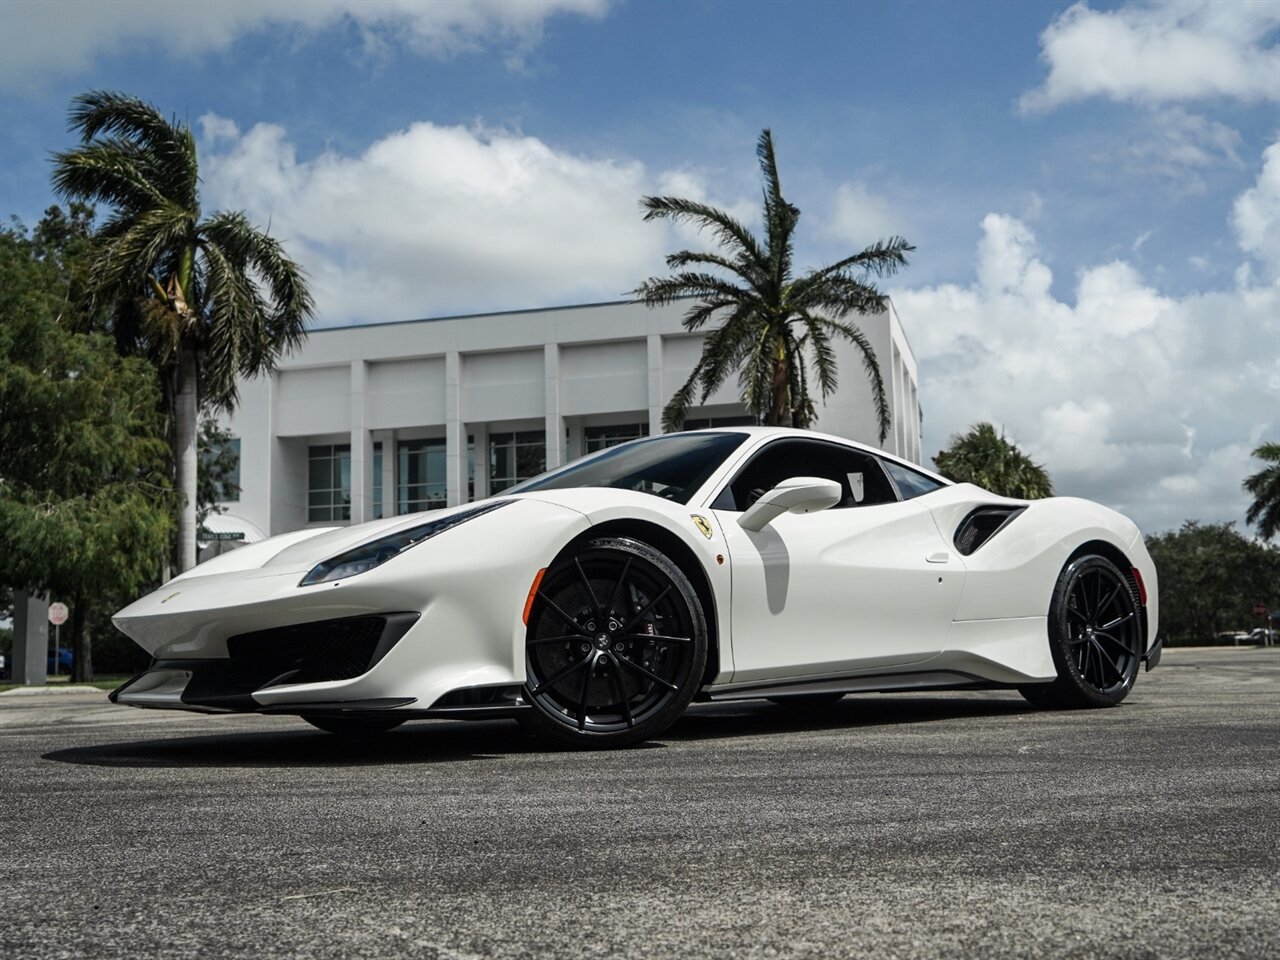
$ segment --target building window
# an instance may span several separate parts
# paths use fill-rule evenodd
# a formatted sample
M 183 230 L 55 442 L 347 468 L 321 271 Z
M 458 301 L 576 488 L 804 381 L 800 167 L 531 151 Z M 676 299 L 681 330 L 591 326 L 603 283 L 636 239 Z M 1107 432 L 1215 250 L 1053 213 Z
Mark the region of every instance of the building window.
M 711 428 L 753 426 L 758 424 L 754 417 L 747 415 L 745 416 L 737 416 L 691 419 L 686 420 L 682 429 L 686 431 Z
M 372 519 L 381 519 L 383 515 L 383 470 L 382 447 L 381 442 L 374 442 L 373 447 L 372 480 L 373 489 L 372 500 Z
M 325 445 L 309 447 L 309 467 L 308 522 L 328 522 L 350 519 L 351 471 L 350 449 L 349 445 Z
M 417 512 L 443 507 L 447 505 L 446 441 L 441 439 L 399 441 L 398 446 L 399 469 L 397 481 L 397 514 Z
M 586 428 L 584 432 L 584 453 L 587 454 L 633 440 L 649 436 L 648 423 L 635 423 L 622 425 Z
M 216 502 L 238 502 L 240 498 L 240 461 L 241 439 L 229 437 L 214 442 L 206 436 L 200 436 L 200 467 L 204 474 L 210 477 L 212 498 Z M 205 445 L 212 442 L 212 447 Z
M 490 494 L 496 494 L 515 484 L 538 475 L 545 471 L 546 455 L 545 433 L 538 431 L 490 434 Z

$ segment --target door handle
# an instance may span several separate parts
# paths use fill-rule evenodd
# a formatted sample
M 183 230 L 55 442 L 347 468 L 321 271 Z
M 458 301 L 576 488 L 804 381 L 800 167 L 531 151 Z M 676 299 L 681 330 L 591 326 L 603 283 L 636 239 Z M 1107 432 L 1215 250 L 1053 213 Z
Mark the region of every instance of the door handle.
M 945 551 L 938 551 L 927 556 L 925 560 L 929 563 L 935 563 L 939 564 L 949 562 L 949 553 Z

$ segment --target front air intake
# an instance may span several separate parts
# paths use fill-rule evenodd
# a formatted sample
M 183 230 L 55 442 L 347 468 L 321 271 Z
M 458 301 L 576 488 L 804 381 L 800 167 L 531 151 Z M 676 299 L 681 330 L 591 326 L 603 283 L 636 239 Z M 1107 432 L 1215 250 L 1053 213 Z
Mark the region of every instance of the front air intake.
M 986 506 L 977 508 L 969 513 L 956 530 L 953 542 L 958 552 L 965 556 L 971 555 L 1025 510 L 1026 506 Z

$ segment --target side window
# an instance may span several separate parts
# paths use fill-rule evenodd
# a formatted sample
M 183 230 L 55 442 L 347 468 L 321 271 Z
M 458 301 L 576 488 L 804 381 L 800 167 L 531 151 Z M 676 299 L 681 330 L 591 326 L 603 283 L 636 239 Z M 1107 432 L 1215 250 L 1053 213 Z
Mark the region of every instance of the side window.
M 941 488 L 943 485 L 933 478 L 905 466 L 889 460 L 881 460 L 882 464 L 892 478 L 902 498 L 908 500 Z
M 785 439 L 769 443 L 734 477 L 712 504 L 713 509 L 739 511 L 747 509 L 763 494 L 784 480 L 801 476 L 811 476 L 840 482 L 843 496 L 837 507 L 853 507 L 895 502 L 897 497 L 877 458 L 836 444 L 817 441 Z

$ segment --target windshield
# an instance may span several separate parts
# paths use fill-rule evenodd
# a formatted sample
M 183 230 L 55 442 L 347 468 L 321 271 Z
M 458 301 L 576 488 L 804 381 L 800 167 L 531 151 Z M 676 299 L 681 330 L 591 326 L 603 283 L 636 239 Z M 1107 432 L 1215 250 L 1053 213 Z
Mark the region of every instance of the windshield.
M 597 455 L 576 461 L 559 470 L 541 475 L 504 491 L 510 493 L 582 487 L 608 487 L 648 493 L 683 504 L 687 503 L 730 453 L 746 440 L 748 434 L 713 432 L 672 434 L 634 442 L 610 448 Z

